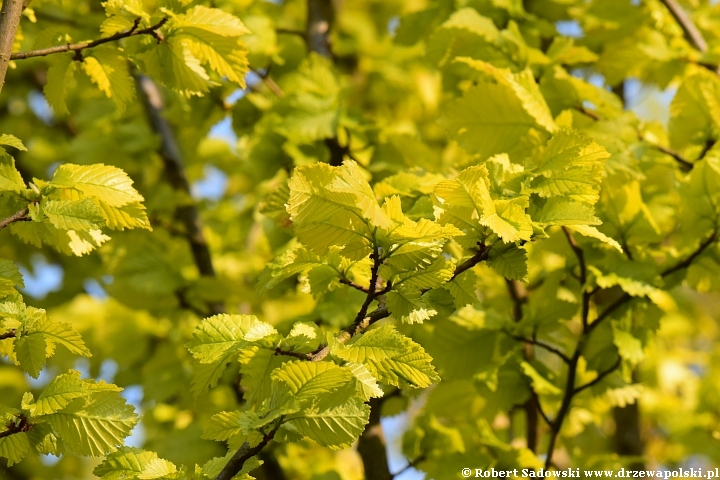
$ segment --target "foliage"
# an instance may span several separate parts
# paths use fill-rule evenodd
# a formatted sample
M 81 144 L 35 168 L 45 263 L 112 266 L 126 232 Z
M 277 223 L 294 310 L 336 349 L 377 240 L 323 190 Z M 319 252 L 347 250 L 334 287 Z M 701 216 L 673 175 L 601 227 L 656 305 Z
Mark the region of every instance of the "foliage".
M 0 104 L 0 264 L 0 449 L 13 478 L 262 479 L 391 478 L 379 420 L 402 412 L 406 421 L 401 453 L 428 478 L 455 478 L 464 467 L 601 469 L 675 467 L 693 457 L 709 464 L 719 462 L 717 310 L 720 210 L 720 86 L 716 7 L 706 2 L 678 5 L 673 1 L 371 1 L 136 0 L 36 0 L 25 8 Z M 636 113 L 626 105 L 632 84 L 672 92 L 666 124 Z M 34 293 L 28 280 L 48 261 L 65 272 L 61 287 L 45 296 Z M 225 182 L 208 195 L 201 186 L 220 176 Z M 232 126 L 231 140 L 218 138 L 218 125 Z M 557 32 L 570 25 L 582 31 L 574 39 Z

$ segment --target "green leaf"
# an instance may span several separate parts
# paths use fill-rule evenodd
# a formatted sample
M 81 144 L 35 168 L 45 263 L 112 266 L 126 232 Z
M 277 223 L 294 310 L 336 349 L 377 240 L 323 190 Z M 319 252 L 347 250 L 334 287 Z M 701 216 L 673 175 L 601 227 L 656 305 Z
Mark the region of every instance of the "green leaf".
M 622 253 L 623 251 L 622 247 L 617 241 L 601 232 L 595 227 L 587 225 L 572 225 L 567 227 L 568 228 L 582 235 L 600 240 L 602 242 L 615 248 Z
M 401 334 L 392 325 L 384 325 L 353 338 L 347 345 L 337 343 L 332 346 L 331 352 L 333 356 L 351 362 L 364 364 L 378 380 L 403 388 L 424 388 L 440 380 L 436 373 L 429 357 L 421 346 Z
M 513 280 L 527 281 L 528 268 L 527 263 L 527 254 L 525 250 L 521 249 L 514 245 L 509 245 L 491 249 L 487 264 L 493 268 L 496 272 L 505 278 Z
M 202 363 L 213 363 L 237 353 L 243 347 L 250 343 L 269 337 L 277 335 L 277 331 L 268 324 L 260 321 L 253 315 L 237 315 L 219 314 L 204 320 L 196 328 L 190 341 L 185 346 L 196 359 Z
M 96 205 L 92 200 L 86 199 L 80 200 L 64 200 L 60 201 L 48 200 L 44 203 L 42 209 L 52 224 L 57 228 L 61 230 L 69 230 L 84 231 L 93 229 L 97 229 L 104 225 L 104 218 Z
M 24 191 L 26 187 L 21 175 L 15 167 L 15 163 L 14 158 L 4 152 L 0 152 L 0 191 L 9 191 L 18 193 Z
M 98 383 L 80 379 L 80 372 L 71 369 L 69 372 L 56 377 L 48 384 L 34 403 L 27 406 L 27 408 L 33 417 L 52 414 L 62 410 L 70 404 L 74 399 L 86 397 L 94 392 L 104 391 L 117 392 L 121 391 L 120 387 L 102 382 Z
M 202 6 L 195 6 L 183 14 L 174 16 L 167 25 L 168 32 L 165 41 L 143 53 L 141 57 L 150 75 L 159 79 L 166 85 L 187 95 L 200 94 L 207 91 L 211 84 L 209 75 L 202 65 L 206 64 L 219 75 L 245 88 L 244 78 L 249 69 L 246 46 L 239 40 L 240 36 L 250 33 L 239 19 L 219 9 L 213 9 Z
M 351 400 L 339 406 L 317 405 L 307 408 L 300 413 L 290 416 L 281 429 L 312 439 L 322 446 L 337 449 L 349 447 L 362 433 L 369 419 L 370 407 L 364 404 L 355 402 Z
M 54 351 L 54 345 L 59 344 L 68 349 L 71 353 L 88 357 L 92 355 L 84 343 L 80 334 L 73 329 L 71 325 L 67 323 L 56 322 L 46 319 L 30 330 L 31 335 L 37 334 L 42 335 L 47 342 L 51 352 Z
M 61 54 L 53 56 L 53 61 L 47 71 L 47 82 L 44 88 L 44 92 L 49 104 L 53 108 L 55 115 L 61 115 L 69 113 L 65 102 L 68 89 L 72 87 L 75 83 L 74 74 L 76 70 L 76 65 L 71 54 Z
M 593 204 L 598 200 L 604 162 L 610 155 L 604 148 L 577 132 L 568 130 L 561 130 L 550 139 L 542 156 L 536 160 L 537 168 L 533 173 L 535 177 L 530 184 L 530 191 L 538 194 L 543 197 L 565 196 L 586 203 Z
M 403 285 L 420 289 L 427 289 L 440 287 L 449 280 L 453 276 L 455 268 L 454 263 L 441 257 L 434 261 L 431 265 L 416 271 L 405 272 L 397 275 L 393 284 L 398 286 Z
M 401 286 L 400 288 L 391 290 L 387 295 L 387 307 L 391 314 L 405 323 L 421 323 L 438 313 L 433 309 L 422 299 L 420 291 L 416 288 Z
M 242 373 L 241 384 L 248 391 L 245 395 L 245 399 L 250 405 L 261 402 L 266 398 L 270 396 L 272 386 L 271 373 L 277 368 L 294 358 L 276 354 L 275 349 L 262 348 L 255 346 L 250 346 L 243 349 L 239 358 Z
M 462 97 L 446 106 L 440 119 L 452 137 L 457 139 L 458 143 L 469 152 L 477 154 L 484 159 L 499 153 L 511 153 L 533 138 L 537 138 L 540 127 L 535 119 L 524 107 L 521 101 L 509 86 L 495 83 L 482 83 L 467 90 Z
M 108 228 L 119 230 L 137 228 L 152 230 L 149 219 L 148 219 L 145 206 L 141 202 L 132 203 L 119 207 L 113 207 L 99 200 L 97 204 Z
M 457 276 L 452 280 L 446 283 L 443 287 L 450 292 L 453 297 L 455 306 L 457 308 L 461 308 L 469 304 L 473 304 L 478 301 L 477 286 L 477 275 L 470 269 Z
M 478 71 L 488 74 L 500 84 L 509 87 L 515 95 L 527 113 L 534 118 L 538 125 L 542 127 L 547 131 L 551 133 L 555 132 L 558 128 L 554 121 L 552 114 L 544 98 L 536 81 L 532 71 L 528 69 L 518 73 L 512 73 L 506 69 L 500 69 L 496 68 L 489 63 L 466 57 L 457 57 L 454 62 L 463 63 Z
M 57 169 L 50 184 L 54 186 L 73 188 L 80 191 L 89 197 L 96 198 L 113 207 L 121 207 L 129 204 L 144 201 L 143 197 L 132 187 L 133 181 L 124 171 L 116 167 L 99 164 L 84 166 L 69 164 L 62 164 Z
M 21 461 L 30 450 L 31 446 L 26 432 L 19 432 L 0 438 L 0 457 L 8 458 L 7 465 L 10 466 Z
M 23 151 L 27 151 L 27 149 L 24 145 L 20 139 L 13 135 L 9 134 L 0 134 L 0 145 L 4 145 L 11 146 L 19 150 Z
M 293 398 L 300 402 L 312 401 L 317 397 L 333 392 L 351 381 L 354 377 L 351 371 L 329 362 L 292 361 L 284 364 L 272 372 L 272 379 L 276 381 L 282 381 L 288 386 Z
M 135 86 L 128 67 L 128 59 L 115 48 L 109 47 L 92 48 L 91 54 L 83 59 L 82 66 L 84 71 L 90 78 L 107 97 L 112 99 L 120 111 L 124 111 L 126 107 L 135 97 Z
M 123 444 L 125 438 L 129 436 L 138 419 L 132 406 L 126 404 L 124 399 L 115 392 L 99 392 L 86 399 L 77 399 L 72 402 L 63 410 L 46 416 L 47 422 L 54 428 L 62 442 L 62 450 L 68 453 L 95 457 L 107 454 Z
M 0 279 L 7 280 L 24 288 L 23 277 L 15 263 L 9 260 L 0 257 Z
M 93 470 L 94 475 L 105 480 L 121 480 L 133 478 L 138 478 L 142 479 L 151 478 L 159 478 L 173 474 L 177 471 L 176 466 L 166 460 L 159 459 L 157 453 L 148 451 L 133 447 L 122 447 L 116 451 L 109 454 L 102 463 Z
M 14 340 L 14 351 L 17 359 L 20 365 L 32 378 L 38 378 L 46 359 L 50 354 L 47 343 L 43 335 L 34 334 L 30 335 L 24 335 Z

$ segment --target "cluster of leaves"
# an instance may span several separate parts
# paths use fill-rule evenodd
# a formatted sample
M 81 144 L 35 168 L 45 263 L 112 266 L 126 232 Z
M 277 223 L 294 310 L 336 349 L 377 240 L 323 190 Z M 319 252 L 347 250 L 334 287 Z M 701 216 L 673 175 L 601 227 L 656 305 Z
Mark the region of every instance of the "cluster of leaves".
M 81 69 L 96 86 L 123 111 L 135 97 L 135 83 L 132 77 L 132 68 L 138 68 L 163 84 L 187 96 L 204 94 L 211 87 L 219 84 L 210 74 L 225 78 L 241 87 L 245 87 L 245 75 L 248 71 L 247 48 L 239 37 L 251 33 L 238 18 L 221 10 L 200 5 L 179 7 L 178 2 L 159 2 L 150 9 L 140 1 L 111 0 L 103 3 L 107 18 L 100 26 L 100 46 L 96 47 L 90 42 L 74 44 L 77 52 L 55 56 L 48 70 L 48 81 L 44 93 L 57 114 L 68 113 L 65 97 L 76 81 L 75 74 Z M 66 32 L 47 31 L 36 41 L 35 48 L 51 48 L 71 44 L 76 39 Z M 121 49 L 105 40 L 124 39 Z M 88 45 L 92 47 L 88 54 L 81 53 Z
M 51 182 L 36 180 L 27 187 L 11 156 L 4 149 L 0 149 L 0 194 L 3 214 L 18 210 L 3 221 L 3 228 L 7 227 L 22 240 L 37 247 L 47 244 L 62 253 L 80 256 L 89 252 L 111 238 L 102 233 L 101 228 L 121 229 L 138 227 L 150 228 L 141 197 L 132 186 L 132 180 L 119 168 L 103 165 L 81 166 L 65 164 L 58 167 Z M 8 465 L 19 462 L 30 452 L 37 454 L 76 454 L 96 457 L 109 453 L 122 444 L 138 420 L 133 408 L 118 394 L 123 389 L 107 382 L 80 379 L 80 372 L 71 370 L 53 378 L 35 400 L 31 392 L 24 392 L 20 409 L 0 404 L 0 455 L 8 459 Z M 26 306 L 16 287 L 24 287 L 21 273 L 12 261 L 0 257 L 0 354 L 37 379 L 48 358 L 54 355 L 58 344 L 73 354 L 90 358 L 91 354 L 78 332 L 69 324 L 49 319 L 45 310 Z M 0 143 L 24 150 L 24 145 L 12 135 L 2 135 Z

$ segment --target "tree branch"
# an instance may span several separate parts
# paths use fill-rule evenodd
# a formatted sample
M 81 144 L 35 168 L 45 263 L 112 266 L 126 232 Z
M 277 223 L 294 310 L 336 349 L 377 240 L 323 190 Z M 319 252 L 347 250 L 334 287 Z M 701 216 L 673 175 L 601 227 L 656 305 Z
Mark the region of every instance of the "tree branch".
M 593 293 L 586 290 L 587 276 L 587 268 L 583 250 L 578 244 L 570 231 L 565 227 L 561 227 L 564 233 L 570 246 L 578 260 L 580 271 L 579 281 L 581 285 L 582 295 L 582 306 L 581 319 L 584 333 L 588 330 L 588 323 L 590 307 L 590 300 Z
M 15 338 L 16 336 L 16 331 L 17 330 L 13 329 L 8 332 L 1 334 L 0 335 L 0 340 L 2 340 L 10 338 Z
M 136 83 L 152 128 L 161 139 L 160 155 L 163 162 L 166 177 L 175 190 L 184 193 L 187 197 L 191 197 L 190 186 L 184 168 L 181 152 L 170 125 L 163 115 L 164 105 L 159 89 L 150 78 L 142 75 L 136 75 Z M 216 276 L 210 251 L 202 230 L 202 221 L 197 207 L 194 203 L 190 202 L 176 207 L 176 216 L 184 226 L 187 239 L 190 245 L 195 265 L 202 276 L 212 277 Z M 213 314 L 225 312 L 224 304 L 218 302 L 208 306 Z
M 230 480 L 242 470 L 245 462 L 260 452 L 273 438 L 282 423 L 280 422 L 275 428 L 265 435 L 259 444 L 253 447 L 251 447 L 246 441 L 241 447 L 233 456 L 214 480 Z
M 366 288 L 353 282 L 346 278 L 340 278 L 339 283 L 350 286 L 351 287 L 367 294 L 369 290 Z
M 312 51 L 328 58 L 332 57 L 329 41 L 329 36 L 330 30 L 334 21 L 334 9 L 332 4 L 332 0 L 308 0 L 307 5 L 308 13 L 306 30 L 305 34 L 307 43 L 311 51 Z
M 680 166 L 685 172 L 690 171 L 694 167 L 694 163 L 686 159 L 678 152 L 670 148 L 660 145 L 649 142 L 641 136 L 640 139 L 644 141 L 652 148 L 672 157 Z
M 407 465 L 397 472 L 391 475 L 393 478 L 398 476 L 402 474 L 406 471 L 418 465 L 418 464 L 423 462 L 427 458 L 425 454 L 420 454 L 418 457 L 411 461 Z
M 285 96 L 283 91 L 277 84 L 269 75 L 269 69 L 264 73 L 250 66 L 250 70 L 256 74 L 267 86 L 278 98 L 284 98 Z
M 696 258 L 715 241 L 717 236 L 717 232 L 713 231 L 709 238 L 702 242 L 698 248 L 687 258 L 681 262 L 676 265 L 665 270 L 661 272 L 661 276 L 665 277 L 679 270 L 689 267 Z
M 17 433 L 26 432 L 33 429 L 33 425 L 29 423 L 26 416 L 21 414 L 16 417 L 19 421 L 17 424 L 13 421 L 6 425 L 6 431 L 0 433 L 0 439 Z
M 19 25 L 23 9 L 23 0 L 4 0 L 0 14 L 0 93 L 4 85 L 8 66 L 12 56 L 11 55 L 17 29 Z
M 92 41 L 73 44 L 68 44 L 30 51 L 15 53 L 11 55 L 11 60 L 19 60 L 28 58 L 45 56 L 58 53 L 70 52 L 72 51 L 79 52 L 86 49 L 91 48 L 107 43 L 138 35 L 151 35 L 160 41 L 163 39 L 157 31 L 169 20 L 166 16 L 156 24 L 150 27 L 138 30 L 137 28 L 141 19 L 139 18 L 135 19 L 133 26 L 128 31 L 119 32 L 107 37 Z
M 660 0 L 666 7 L 680 26 L 689 42 L 695 46 L 700 52 L 704 53 L 708 50 L 708 46 L 701 32 L 697 28 L 693 22 L 679 4 L 674 0 Z
M 365 478 L 376 480 L 392 480 L 393 476 L 389 470 L 387 458 L 385 439 L 381 422 L 381 407 L 386 397 L 373 398 L 368 402 L 370 407 L 370 415 L 368 423 L 358 441 L 357 448 L 358 453 L 363 463 Z
M 0 222 L 0 230 L 4 229 L 4 228 L 13 223 L 21 221 L 32 221 L 27 215 L 29 214 L 29 208 L 27 207 L 17 212 L 11 216 L 1 221 Z
M 543 342 L 535 339 L 528 339 L 524 337 L 511 334 L 505 331 L 507 335 L 516 340 L 524 342 L 530 345 L 534 345 L 544 349 L 556 355 L 563 360 L 566 364 L 569 364 L 571 360 L 568 356 L 557 348 Z
M 471 257 L 456 268 L 453 275 L 449 281 L 453 280 L 461 274 L 483 261 L 488 259 L 490 251 L 490 248 L 487 248 L 485 244 L 481 243 L 478 243 L 478 251 Z

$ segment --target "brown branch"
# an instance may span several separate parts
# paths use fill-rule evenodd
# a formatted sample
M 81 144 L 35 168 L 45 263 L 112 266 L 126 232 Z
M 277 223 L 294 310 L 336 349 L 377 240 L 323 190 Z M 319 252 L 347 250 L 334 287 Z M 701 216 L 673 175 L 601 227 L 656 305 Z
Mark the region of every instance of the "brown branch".
M 0 222 L 0 230 L 4 229 L 4 228 L 13 223 L 21 221 L 32 221 L 27 215 L 29 214 L 29 208 L 27 207 L 17 212 L 11 216 L 1 221 Z
M 529 339 L 524 337 L 511 334 L 508 332 L 504 331 L 504 333 L 514 339 L 523 342 L 527 344 L 536 346 L 544 349 L 556 355 L 563 360 L 564 363 L 569 364 L 571 360 L 571 358 L 557 348 L 536 339 Z
M 265 435 L 259 444 L 253 447 L 251 447 L 246 441 L 228 462 L 222 470 L 214 480 L 231 480 L 243 467 L 245 462 L 257 454 L 273 439 L 276 432 L 282 424 L 280 421 L 275 428 Z
M 8 332 L 1 334 L 0 335 L 0 340 L 2 340 L 10 338 L 15 338 L 16 336 L 16 331 L 17 330 L 13 329 Z
M 700 255 L 704 251 L 716 240 L 717 232 L 713 231 L 711 235 L 705 241 L 701 243 L 699 247 L 687 258 L 676 265 L 665 270 L 661 272 L 661 276 L 665 277 L 679 270 L 689 267 L 696 257 Z
M 72 51 L 77 52 L 104 44 L 139 35 L 150 35 L 161 41 L 162 37 L 158 35 L 158 30 L 168 21 L 168 17 L 165 17 L 156 24 L 150 27 L 138 30 L 137 28 L 141 19 L 139 18 L 135 19 L 133 26 L 128 31 L 119 32 L 107 37 L 92 41 L 73 44 L 68 44 L 12 54 L 11 60 L 18 60 L 36 57 L 47 56 L 52 54 L 68 52 Z
M 189 198 L 191 196 L 190 185 L 186 176 L 181 152 L 169 123 L 163 115 L 164 103 L 158 88 L 150 78 L 142 75 L 136 75 L 137 87 L 153 130 L 161 138 L 160 156 L 163 162 L 166 177 L 175 190 L 181 192 Z M 195 264 L 201 276 L 216 277 L 210 251 L 202 230 L 203 224 L 197 207 L 193 202 L 176 206 L 176 216 L 183 224 Z M 226 310 L 222 303 L 216 302 L 208 306 L 213 314 L 222 313 Z
M 646 141 L 650 147 L 672 157 L 680 166 L 684 171 L 690 171 L 694 167 L 694 163 L 686 159 L 678 152 L 670 148 L 660 145 L 649 142 L 642 137 L 639 139 Z
M 23 9 L 23 0 L 4 0 L 0 14 L 0 93 L 4 85 L 8 66 L 12 56 L 12 49 L 14 42 L 17 29 L 19 25 Z
M 418 457 L 411 461 L 407 465 L 397 472 L 393 474 L 392 475 L 393 478 L 398 476 L 402 474 L 406 471 L 417 466 L 420 462 L 421 463 L 426 460 L 427 456 L 424 454 L 420 454 Z
M 588 322 L 590 306 L 590 301 L 592 293 L 586 290 L 587 276 L 587 268 L 583 250 L 578 244 L 571 232 L 566 227 L 562 227 L 562 230 L 565 235 L 570 246 L 577 258 L 580 269 L 580 273 L 579 280 L 582 292 L 582 306 L 581 319 L 584 332 L 588 330 Z
M 382 263 L 377 246 L 374 246 L 373 253 L 369 256 L 373 261 L 373 265 L 371 269 L 371 279 L 366 298 L 361 307 L 353 323 L 349 328 L 344 331 L 352 337 L 368 326 L 363 327 L 370 304 L 376 299 L 376 291 L 378 279 L 378 272 Z
M 307 43 L 311 51 L 329 58 L 333 56 L 330 48 L 329 37 L 330 30 L 334 22 L 334 9 L 332 4 L 332 0 L 307 0 L 308 10 L 306 29 L 305 35 Z
M 6 425 L 6 431 L 0 433 L 0 439 L 17 433 L 26 432 L 33 429 L 33 425 L 29 423 L 27 417 L 21 413 L 17 418 L 19 421 L 17 424 L 13 421 Z
M 479 263 L 488 259 L 490 251 L 483 243 L 478 243 L 478 251 L 471 257 L 456 268 L 454 273 L 450 280 L 450 281 L 454 279 L 469 269 L 473 267 Z
M 616 362 L 608 369 L 598 374 L 596 378 L 589 382 L 579 387 L 575 388 L 574 395 L 576 395 L 587 388 L 594 386 L 619 367 L 621 363 L 621 358 L 619 355 Z
M 358 441 L 357 447 L 357 451 L 362 461 L 364 469 L 364 477 L 368 479 L 379 480 L 392 480 L 393 476 L 390 472 L 387 459 L 386 444 L 381 421 L 381 407 L 386 398 L 387 397 L 373 398 L 368 402 L 370 407 L 370 414 L 368 423 Z
M 708 46 L 702 34 L 679 4 L 674 0 L 660 0 L 668 9 L 683 31 L 686 37 L 700 52 L 704 53 L 708 50 Z
M 572 356 L 569 360 L 566 384 L 560 407 L 554 420 L 550 425 L 551 431 L 546 458 L 545 469 L 549 470 L 552 465 L 552 457 L 562 425 L 571 407 L 573 398 L 577 392 L 575 386 L 577 370 L 582 353 L 592 331 L 601 322 L 600 317 L 591 326 L 589 322 L 590 302 L 593 292 L 586 290 L 587 276 L 587 268 L 583 250 L 579 246 L 571 233 L 563 226 L 563 231 L 571 248 L 578 260 L 580 271 L 579 281 L 582 292 L 582 303 L 581 312 L 582 332 Z
M 581 105 L 577 105 L 573 107 L 573 108 L 583 114 L 591 118 L 596 121 L 600 121 L 604 119 L 597 113 Z
M 539 398 L 536 392 L 531 387 L 530 392 L 530 398 L 524 403 L 523 407 L 526 417 L 526 444 L 528 449 L 534 453 L 537 451 L 539 414 L 545 415 L 542 410 Z M 522 307 L 527 301 L 528 291 L 519 281 L 506 279 L 506 283 L 508 290 L 513 302 L 513 309 L 512 313 L 513 319 L 516 323 L 522 321 Z M 535 359 L 535 353 L 534 344 L 540 344 L 533 335 L 531 342 L 527 343 L 523 346 L 523 357 L 525 361 L 529 362 Z M 527 340 L 521 337 L 523 341 Z M 560 358 L 564 358 L 563 354 Z
M 552 432 L 549 442 L 545 468 L 549 469 L 552 463 L 552 456 L 561 426 L 570 408 L 573 397 L 579 392 L 599 382 L 619 366 L 620 358 L 612 368 L 598 375 L 596 379 L 580 387 L 575 388 L 575 376 L 580 357 L 591 332 L 599 325 L 615 310 L 633 298 L 630 294 L 625 293 L 604 310 L 593 323 L 588 325 L 585 320 L 584 324 L 583 333 L 578 343 L 569 365 L 565 391 L 560 409 L 551 425 Z M 715 230 L 697 249 L 684 260 L 678 264 L 661 272 L 661 276 L 665 277 L 681 269 L 688 267 L 694 260 L 699 255 L 715 241 L 717 232 Z M 585 292 L 591 295 L 593 293 Z
M 362 286 L 357 284 L 346 278 L 340 278 L 339 281 L 342 284 L 347 285 L 362 292 L 367 293 L 369 292 L 368 288 Z
M 293 357 L 304 360 L 308 360 L 310 355 L 282 349 L 279 346 L 275 348 L 274 355 L 280 355 Z
M 551 431 L 546 457 L 545 469 L 549 470 L 552 465 L 552 458 L 562 424 L 566 416 L 570 409 L 575 390 L 575 377 L 584 342 L 585 335 L 580 340 L 573 356 L 569 364 L 565 389 L 560 408 L 554 420 L 550 423 Z
M 278 98 L 284 98 L 285 96 L 283 91 L 277 84 L 269 75 L 269 70 L 263 73 L 256 69 L 250 66 L 250 70 L 254 72 L 267 86 Z

